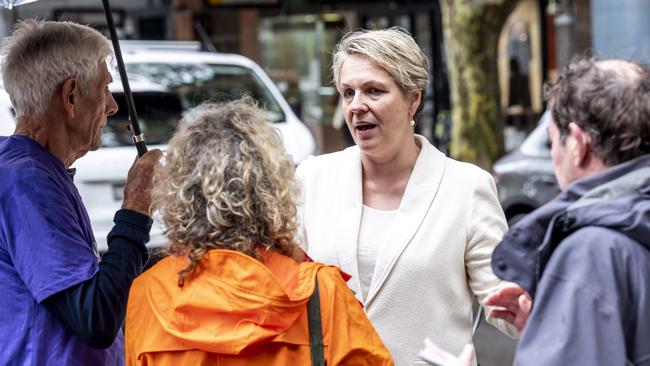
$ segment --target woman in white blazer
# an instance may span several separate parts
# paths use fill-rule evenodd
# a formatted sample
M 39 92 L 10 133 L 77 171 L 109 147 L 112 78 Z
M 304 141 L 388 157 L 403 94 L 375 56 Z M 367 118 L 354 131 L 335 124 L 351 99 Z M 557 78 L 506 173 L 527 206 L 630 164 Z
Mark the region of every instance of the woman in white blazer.
M 471 307 L 474 295 L 482 299 L 503 285 L 492 272 L 490 262 L 492 251 L 508 227 L 497 199 L 495 184 L 490 174 L 475 166 L 447 158 L 425 139 L 413 133 L 413 118 L 419 108 L 428 78 L 428 64 L 426 58 L 411 36 L 401 28 L 351 32 L 343 38 L 334 52 L 333 69 L 334 81 L 340 95 L 346 122 L 357 145 L 336 153 L 311 158 L 301 163 L 297 173 L 302 185 L 304 196 L 300 212 L 306 250 L 314 260 L 337 265 L 352 276 L 349 283 L 398 365 L 424 364 L 417 356 L 427 336 L 454 354 L 460 353 L 464 345 L 471 342 Z M 499 328 L 512 334 L 514 330 L 503 322 L 494 320 Z

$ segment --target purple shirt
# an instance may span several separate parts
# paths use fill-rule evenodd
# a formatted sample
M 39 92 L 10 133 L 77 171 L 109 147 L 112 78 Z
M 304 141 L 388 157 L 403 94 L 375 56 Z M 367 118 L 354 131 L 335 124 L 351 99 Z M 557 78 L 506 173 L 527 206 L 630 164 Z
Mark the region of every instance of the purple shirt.
M 40 303 L 49 296 L 92 278 L 98 271 L 98 260 L 90 220 L 76 188 L 61 161 L 32 139 L 21 136 L 0 137 L 0 365 L 124 365 L 123 336 L 121 330 L 110 348 L 103 350 L 94 349 L 81 342 L 64 328 Z

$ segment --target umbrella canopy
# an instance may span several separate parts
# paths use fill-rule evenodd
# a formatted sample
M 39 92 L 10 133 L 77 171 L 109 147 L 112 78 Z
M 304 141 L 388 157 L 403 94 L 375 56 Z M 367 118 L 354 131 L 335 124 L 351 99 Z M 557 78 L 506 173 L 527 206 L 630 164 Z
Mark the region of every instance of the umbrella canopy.
M 141 131 L 139 124 L 135 106 L 128 80 L 117 35 L 116 28 L 113 18 L 109 0 L 101 0 L 106 18 L 108 28 L 111 38 L 119 72 L 123 88 L 133 135 L 133 139 L 140 157 L 148 151 L 144 139 L 144 135 Z M 11 10 L 14 6 L 22 5 L 34 2 L 39 0 L 0 0 L 0 5 Z

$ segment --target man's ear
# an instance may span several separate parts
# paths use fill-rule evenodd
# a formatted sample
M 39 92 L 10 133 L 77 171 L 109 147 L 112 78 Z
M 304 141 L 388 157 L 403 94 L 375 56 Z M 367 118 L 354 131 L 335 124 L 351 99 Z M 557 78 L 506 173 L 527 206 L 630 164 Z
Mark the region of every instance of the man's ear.
M 591 145 L 591 138 L 589 134 L 581 128 L 578 124 L 572 122 L 568 124 L 569 132 L 569 138 L 566 142 L 571 144 L 570 148 L 572 161 L 576 167 L 582 166 L 588 162 L 591 152 L 590 143 Z
M 71 77 L 65 80 L 62 84 L 61 91 L 61 96 L 60 96 L 63 107 L 69 117 L 74 117 L 74 116 L 78 102 L 79 92 L 79 85 L 75 78 Z

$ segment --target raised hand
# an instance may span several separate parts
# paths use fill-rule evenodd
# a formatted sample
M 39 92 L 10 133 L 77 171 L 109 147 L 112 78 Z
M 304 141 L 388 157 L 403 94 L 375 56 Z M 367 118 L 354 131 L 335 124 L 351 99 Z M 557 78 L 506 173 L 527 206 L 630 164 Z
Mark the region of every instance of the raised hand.
M 160 164 L 160 159 L 163 153 L 158 149 L 154 149 L 149 151 L 142 156 L 136 159 L 129 171 L 124 190 L 124 196 L 122 208 L 133 210 L 144 214 L 149 215 L 149 210 L 151 203 L 151 193 L 153 182 L 153 177 L 155 170 Z
M 498 291 L 488 296 L 484 301 L 485 305 L 497 307 L 497 309 L 492 309 L 487 316 L 502 319 L 514 325 L 520 333 L 523 331 L 532 306 L 532 298 L 525 290 L 515 284 L 502 288 Z

